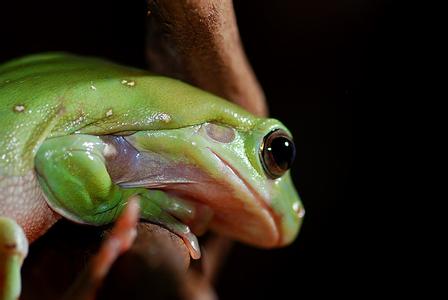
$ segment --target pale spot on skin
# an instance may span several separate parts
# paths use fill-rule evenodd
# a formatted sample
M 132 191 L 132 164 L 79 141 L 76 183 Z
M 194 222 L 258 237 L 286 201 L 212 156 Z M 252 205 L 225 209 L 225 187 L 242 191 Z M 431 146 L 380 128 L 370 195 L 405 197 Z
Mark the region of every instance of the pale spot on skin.
M 98 89 L 93 85 L 91 85 L 90 88 L 95 91 L 96 90 Z
M 302 208 L 304 207 L 300 207 L 298 214 L 299 218 L 303 218 L 305 214 L 305 210 Z
M 295 213 L 296 213 L 299 218 L 303 218 L 304 217 L 305 211 L 301 205 L 300 206 L 299 202 L 295 202 L 293 205 L 293 209 Z
M 105 157 L 109 157 L 117 155 L 117 149 L 112 145 L 108 144 L 104 147 L 103 154 Z
M 205 125 L 205 129 L 208 136 L 212 139 L 218 142 L 224 143 L 228 143 L 232 142 L 235 138 L 235 133 L 233 128 L 217 125 L 212 123 L 208 123 Z
M 129 80 L 123 79 L 122 81 L 121 79 L 121 84 L 125 85 L 129 87 L 134 87 L 136 84 L 137 83 L 133 80 Z
M 164 122 L 167 123 L 168 123 L 172 120 L 171 119 L 170 115 L 166 114 L 163 113 L 162 115 L 161 113 L 159 119 Z
M 113 115 L 113 111 L 114 110 L 110 109 L 106 112 L 106 117 L 109 117 Z
M 150 124 L 156 121 L 167 123 L 169 123 L 171 120 L 171 116 L 165 113 L 161 113 L 157 112 L 158 113 L 150 114 L 144 119 L 139 122 L 139 123 L 144 124 Z
M 18 113 L 25 111 L 25 106 L 20 104 L 21 105 L 17 105 L 14 107 L 14 111 L 16 112 L 20 112 Z

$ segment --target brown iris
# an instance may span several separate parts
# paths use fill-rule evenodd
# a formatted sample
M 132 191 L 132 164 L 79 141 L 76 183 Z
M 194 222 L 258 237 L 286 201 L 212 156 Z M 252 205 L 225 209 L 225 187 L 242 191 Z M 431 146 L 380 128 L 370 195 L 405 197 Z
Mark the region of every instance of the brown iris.
M 264 137 L 263 143 L 261 149 L 261 158 L 264 169 L 269 178 L 275 179 L 280 177 L 288 170 L 289 170 L 295 158 L 295 146 L 293 142 L 292 138 L 288 133 L 280 129 L 272 131 Z

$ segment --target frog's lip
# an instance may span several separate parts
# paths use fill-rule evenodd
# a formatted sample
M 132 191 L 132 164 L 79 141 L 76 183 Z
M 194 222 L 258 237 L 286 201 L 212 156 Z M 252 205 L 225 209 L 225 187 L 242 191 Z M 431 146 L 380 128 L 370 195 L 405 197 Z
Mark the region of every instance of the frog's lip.
M 258 243 L 254 241 L 250 242 L 253 244 L 257 244 L 262 247 L 275 247 L 281 245 L 282 238 L 282 234 L 281 217 L 269 206 L 267 202 L 263 197 L 247 180 L 244 176 L 225 159 L 220 155 L 216 152 L 209 148 L 208 148 L 211 153 L 227 168 L 236 177 L 237 177 L 259 206 L 260 208 L 266 212 L 272 220 L 271 221 L 275 224 L 275 228 L 272 228 L 276 233 L 277 238 L 273 242 L 271 241 L 269 245 L 259 244 L 264 242 L 260 238 L 258 241 Z

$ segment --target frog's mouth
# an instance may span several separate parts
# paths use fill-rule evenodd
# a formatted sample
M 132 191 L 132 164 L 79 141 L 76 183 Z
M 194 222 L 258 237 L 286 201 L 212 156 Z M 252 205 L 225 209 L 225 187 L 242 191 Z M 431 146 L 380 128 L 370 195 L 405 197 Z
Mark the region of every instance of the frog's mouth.
M 173 225 L 155 221 L 182 237 L 194 259 L 199 257 L 197 243 L 195 235 L 200 235 L 208 228 L 234 239 L 254 245 L 266 248 L 280 246 L 281 240 L 281 232 L 280 219 L 270 208 L 267 203 L 232 165 L 210 148 L 208 154 L 213 161 L 213 167 L 223 175 L 218 179 L 213 177 L 207 172 L 192 164 L 170 160 L 156 153 L 149 152 L 143 153 L 129 147 L 123 152 L 123 144 L 127 143 L 119 137 L 115 137 L 107 142 L 113 144 L 122 154 L 114 153 L 115 158 L 106 156 L 106 162 L 109 173 L 114 182 L 124 188 L 133 188 L 138 187 L 145 188 L 152 193 L 163 193 L 159 202 L 162 206 L 168 204 L 163 209 L 181 223 L 191 229 L 193 234 L 172 230 Z

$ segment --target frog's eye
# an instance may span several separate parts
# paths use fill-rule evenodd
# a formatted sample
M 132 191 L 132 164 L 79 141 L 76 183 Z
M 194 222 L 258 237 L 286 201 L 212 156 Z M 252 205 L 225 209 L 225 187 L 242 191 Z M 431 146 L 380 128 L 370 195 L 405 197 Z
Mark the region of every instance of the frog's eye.
M 265 171 L 268 176 L 273 179 L 278 178 L 284 174 L 291 166 L 295 158 L 295 146 L 291 137 L 284 130 L 279 129 L 272 131 L 264 137 L 263 143 L 261 147 L 261 151 L 260 154 L 262 163 Z

